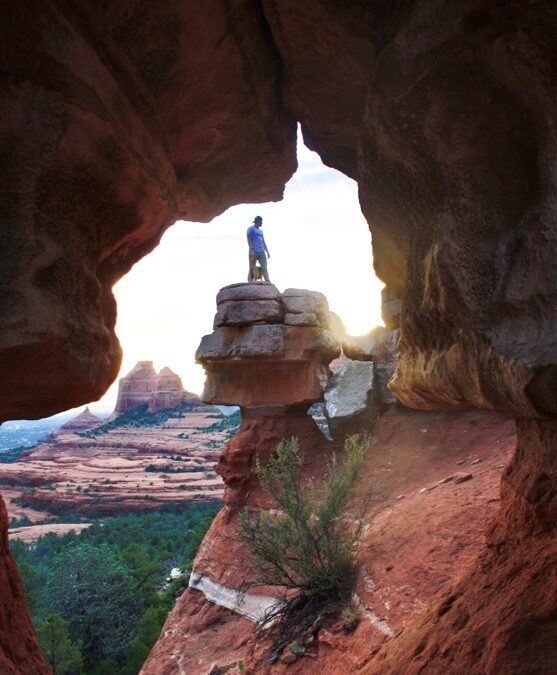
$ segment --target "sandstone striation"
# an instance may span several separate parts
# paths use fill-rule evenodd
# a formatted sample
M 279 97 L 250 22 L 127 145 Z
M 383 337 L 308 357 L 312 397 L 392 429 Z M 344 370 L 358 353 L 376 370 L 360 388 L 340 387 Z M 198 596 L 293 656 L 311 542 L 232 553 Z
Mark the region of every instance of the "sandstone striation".
M 339 354 L 339 345 L 328 328 L 328 310 L 319 324 L 314 311 L 314 324 L 286 325 L 287 308 L 306 308 L 326 307 L 324 296 L 306 291 L 296 291 L 295 297 L 286 293 L 281 296 L 272 285 L 246 284 L 223 288 L 217 297 L 217 306 L 242 305 L 243 319 L 242 325 L 222 325 L 217 319 L 214 333 L 203 337 L 195 359 L 205 367 L 206 377 L 203 401 L 245 407 L 309 406 L 314 401 L 322 400 L 323 388 L 329 377 L 328 363 Z M 276 308 L 271 316 L 265 303 L 273 303 Z M 265 300 L 255 297 L 260 293 L 274 296 Z M 277 323 L 284 314 L 284 323 Z

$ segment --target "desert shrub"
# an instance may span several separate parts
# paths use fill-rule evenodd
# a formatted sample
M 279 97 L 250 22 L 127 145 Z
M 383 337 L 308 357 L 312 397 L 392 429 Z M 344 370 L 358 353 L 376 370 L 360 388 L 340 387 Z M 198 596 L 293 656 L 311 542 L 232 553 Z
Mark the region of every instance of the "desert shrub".
M 251 570 L 256 580 L 249 585 L 273 585 L 285 589 L 284 596 L 263 619 L 262 626 L 271 624 L 272 646 L 268 656 L 269 661 L 276 660 L 282 651 L 298 634 L 309 626 L 324 608 L 335 603 L 342 603 L 349 597 L 355 578 L 354 546 L 360 536 L 362 517 L 349 523 L 343 516 L 346 506 L 354 494 L 354 489 L 369 443 L 365 437 L 351 436 L 345 441 L 345 455 L 342 467 L 335 454 L 330 460 L 325 480 L 319 486 L 310 480 L 302 481 L 300 476 L 303 460 L 296 439 L 288 439 L 279 444 L 275 455 L 266 466 L 257 461 L 255 470 L 261 484 L 274 498 L 280 508 L 279 515 L 262 509 L 254 513 L 246 509 L 240 514 L 239 537 L 251 550 L 252 556 Z

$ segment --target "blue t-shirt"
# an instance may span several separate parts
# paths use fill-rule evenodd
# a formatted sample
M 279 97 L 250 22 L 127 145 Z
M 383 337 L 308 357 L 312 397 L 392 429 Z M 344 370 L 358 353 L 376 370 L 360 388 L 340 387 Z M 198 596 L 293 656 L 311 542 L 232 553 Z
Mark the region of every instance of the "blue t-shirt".
M 258 253 L 262 253 L 265 252 L 264 235 L 260 228 L 253 225 L 248 228 L 247 232 L 249 243 L 250 250 L 252 250 Z

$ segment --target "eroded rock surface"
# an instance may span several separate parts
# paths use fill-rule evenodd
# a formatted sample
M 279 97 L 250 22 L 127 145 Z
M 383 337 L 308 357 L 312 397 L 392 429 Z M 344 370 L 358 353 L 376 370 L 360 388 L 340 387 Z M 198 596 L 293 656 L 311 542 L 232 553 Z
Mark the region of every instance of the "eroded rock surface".
M 0 603 L 0 672 L 6 675 L 47 675 L 50 671 L 41 654 L 30 619 L 27 612 L 23 588 L 14 562 L 8 547 L 8 518 L 3 500 L 0 497 L 0 585 L 2 592 Z
M 122 413 L 146 404 L 149 413 L 155 413 L 164 409 L 177 407 L 182 403 L 189 403 L 193 404 L 200 403 L 199 397 L 185 390 L 180 377 L 169 368 L 165 367 L 157 374 L 151 361 L 141 361 L 125 376 L 120 378 L 118 395 L 114 413 Z
M 372 362 L 350 361 L 338 369 L 334 374 L 325 394 L 325 413 L 328 423 L 330 432 L 333 437 L 341 439 L 348 434 L 371 429 L 375 417 L 374 392 L 374 366 Z
M 355 591 L 361 620 L 354 633 L 320 631 L 311 658 L 302 657 L 290 668 L 277 663 L 264 672 L 336 675 L 358 672 L 374 659 L 373 653 L 393 640 L 393 635 L 414 623 L 431 603 L 437 608 L 466 568 L 471 567 L 483 547 L 483 533 L 499 509 L 499 485 L 504 465 L 511 460 L 517 437 L 512 420 L 492 413 L 426 413 L 393 408 L 377 420 L 375 441 L 365 463 L 357 489 L 364 492 L 372 487 L 372 499 L 365 516 L 365 525 L 358 551 L 359 573 Z M 146 675 L 179 672 L 176 664 L 180 658 L 183 669 L 207 673 L 213 664 L 221 666 L 240 659 L 249 665 L 252 649 L 260 652 L 264 645 L 253 641 L 253 624 L 242 612 L 219 606 L 194 585 L 177 602 L 143 670 Z M 228 603 L 232 592 L 246 577 L 246 557 L 236 541 L 237 518 L 233 504 L 259 488 L 253 479 L 246 480 L 250 454 L 258 447 L 266 457 L 280 437 L 277 419 L 262 420 L 246 420 L 246 428 L 231 443 L 232 453 L 241 452 L 238 463 L 232 466 L 232 458 L 226 460 L 227 481 L 234 481 L 233 500 L 217 517 L 193 565 L 201 576 L 215 581 L 208 593 L 219 602 L 218 591 Z M 315 447 L 307 452 L 303 475 L 317 480 L 324 475 L 328 447 L 315 435 Z M 391 671 L 388 660 L 381 658 L 380 673 L 406 673 L 403 647 Z M 459 485 L 446 478 L 462 470 L 474 474 L 472 479 Z M 269 505 L 268 497 L 259 489 L 254 503 Z M 358 503 L 349 508 L 348 519 L 361 512 Z M 430 672 L 456 673 L 469 671 L 448 669 Z M 471 618 L 468 624 L 480 631 L 481 627 Z M 300 434 L 303 429 L 289 426 L 288 430 Z
M 178 218 L 207 220 L 233 203 L 277 199 L 294 168 L 295 121 L 300 121 L 306 142 L 329 164 L 358 181 L 360 202 L 372 232 L 375 270 L 388 286 L 389 303 L 400 300 L 400 319 L 395 304 L 384 307 L 387 327 L 400 325 L 399 360 L 392 387 L 404 405 L 417 408 L 501 410 L 520 419 L 551 419 L 557 411 L 557 241 L 555 219 L 555 3 L 494 3 L 489 0 L 331 3 L 324 0 L 287 0 L 144 3 L 128 0 L 119 3 L 7 1 L 2 8 L 0 159 L 2 221 L 0 323 L 1 419 L 43 416 L 97 399 L 116 376 L 122 354 L 114 333 L 115 313 L 111 285 L 157 243 L 164 229 Z M 519 539 L 526 522 L 511 517 L 527 503 L 540 510 L 554 490 L 555 474 L 547 471 L 554 446 L 543 455 L 535 435 L 523 434 L 513 474 L 525 478 L 506 493 L 504 515 Z M 501 589 L 491 605 L 502 610 L 511 564 L 492 587 Z M 412 657 L 410 649 L 396 665 L 403 673 Z M 487 653 L 492 634 L 487 628 L 481 639 Z M 547 651 L 541 670 L 554 659 Z M 523 640 L 535 645 L 531 632 Z

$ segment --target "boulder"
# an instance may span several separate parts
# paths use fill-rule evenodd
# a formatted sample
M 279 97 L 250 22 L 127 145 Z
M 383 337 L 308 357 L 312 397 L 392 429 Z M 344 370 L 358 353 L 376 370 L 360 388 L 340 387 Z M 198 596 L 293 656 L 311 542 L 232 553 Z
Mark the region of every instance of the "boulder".
M 330 432 L 333 438 L 342 440 L 346 434 L 370 430 L 376 413 L 374 402 L 374 367 L 372 362 L 351 361 L 342 366 L 333 376 L 325 392 L 325 412 L 329 425 Z
M 385 406 L 395 405 L 398 401 L 396 396 L 388 387 L 389 382 L 393 376 L 397 365 L 398 345 L 400 330 L 392 330 L 379 326 L 374 329 L 367 335 L 359 337 L 347 337 L 343 342 L 343 352 L 348 358 L 358 361 L 373 361 L 375 378 L 376 397 Z
M 279 291 L 273 284 L 265 282 L 243 282 L 229 285 L 223 288 L 218 292 L 216 301 L 218 305 L 225 302 L 237 300 L 271 300 L 280 301 L 281 295 Z
M 282 300 L 284 308 L 284 323 L 288 325 L 297 325 L 320 326 L 328 329 L 330 326 L 330 321 L 328 303 L 326 298 L 322 293 L 300 289 L 293 289 L 291 288 L 284 291 L 282 295 Z
M 267 299 L 269 300 L 237 300 L 223 301 L 218 305 L 214 323 L 214 327 L 225 326 L 240 326 L 258 323 L 280 323 L 283 318 L 283 313 L 282 304 L 276 300 Z

